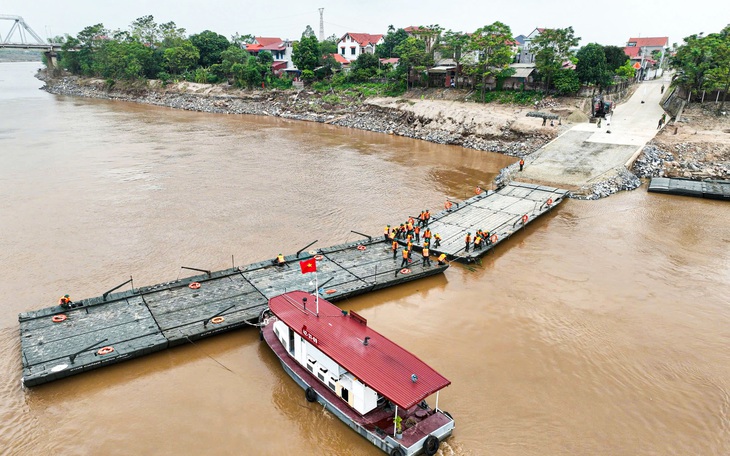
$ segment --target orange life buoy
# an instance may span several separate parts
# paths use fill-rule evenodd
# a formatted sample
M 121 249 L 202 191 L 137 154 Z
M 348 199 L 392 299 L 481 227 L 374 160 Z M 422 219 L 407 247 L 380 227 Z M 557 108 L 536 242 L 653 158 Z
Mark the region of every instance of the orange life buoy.
M 482 190 L 478 185 L 475 189 L 475 194 L 478 195 L 482 193 Z
M 547 205 L 549 206 L 552 205 L 553 201 L 550 197 L 547 201 Z
M 217 324 L 221 323 L 226 320 L 225 319 L 225 318 L 221 316 L 216 316 L 218 317 L 213 317 L 211 320 L 212 323 Z
M 66 320 L 67 318 L 68 317 L 64 314 L 57 314 L 52 317 L 52 321 L 55 323 L 62 322 Z
M 334 289 L 329 289 L 324 292 L 327 294 L 332 294 L 336 292 L 338 290 Z
M 407 268 L 404 268 L 400 270 L 400 273 L 405 274 L 407 274 L 411 272 L 411 270 Z
M 319 261 L 323 259 L 324 258 L 323 255 L 316 255 L 314 256 L 315 260 Z
M 357 249 L 362 251 L 366 250 L 366 247 L 363 245 L 359 245 L 358 244 Z
M 199 289 L 201 286 L 201 284 L 197 282 L 192 282 L 194 283 L 189 284 L 189 288 L 194 289 Z
M 528 221 L 528 217 L 526 214 L 522 216 L 522 223 L 524 224 Z
M 497 234 L 492 234 L 492 237 L 491 235 L 490 239 L 492 243 L 496 243 L 498 239 L 498 238 Z
M 105 355 L 113 352 L 114 351 L 113 347 L 109 346 L 105 346 L 98 350 L 97 353 L 100 355 Z

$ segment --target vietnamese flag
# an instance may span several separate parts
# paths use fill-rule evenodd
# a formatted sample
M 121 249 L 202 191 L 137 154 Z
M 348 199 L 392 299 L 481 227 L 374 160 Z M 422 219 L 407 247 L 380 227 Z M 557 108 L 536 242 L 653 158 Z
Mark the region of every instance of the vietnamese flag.
M 316 265 L 316 261 L 314 257 L 311 258 L 307 260 L 300 261 L 300 265 L 302 274 L 310 273 L 312 272 L 316 272 L 317 268 Z

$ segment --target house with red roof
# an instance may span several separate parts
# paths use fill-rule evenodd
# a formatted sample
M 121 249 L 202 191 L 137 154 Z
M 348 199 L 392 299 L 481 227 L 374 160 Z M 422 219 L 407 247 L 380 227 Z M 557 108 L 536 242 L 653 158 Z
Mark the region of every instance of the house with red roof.
M 625 55 L 628 55 L 632 63 L 639 63 L 640 67 L 638 77 L 642 79 L 651 79 L 660 76 L 662 73 L 663 62 L 669 45 L 669 41 L 668 37 L 647 37 L 645 38 L 630 38 L 624 48 Z M 654 57 L 655 51 L 661 53 L 658 60 Z
M 338 41 L 337 46 L 340 55 L 349 61 L 355 61 L 360 54 L 368 53 L 373 54 L 376 46 L 384 42 L 383 35 L 379 34 L 356 33 L 348 32 Z
M 246 45 L 246 50 L 252 55 L 257 56 L 262 51 L 267 51 L 271 53 L 274 59 L 272 66 L 274 73 L 278 75 L 285 71 L 290 70 L 294 71 L 296 68 L 292 61 L 291 57 L 293 48 L 292 43 L 288 40 L 283 40 L 277 37 L 255 37 L 254 42 Z

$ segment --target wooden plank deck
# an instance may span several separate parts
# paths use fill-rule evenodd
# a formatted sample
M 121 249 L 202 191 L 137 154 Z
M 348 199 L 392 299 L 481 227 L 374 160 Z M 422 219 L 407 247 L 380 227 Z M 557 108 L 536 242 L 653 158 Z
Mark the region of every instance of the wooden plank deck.
M 715 181 L 696 181 L 688 179 L 672 178 L 652 178 L 648 188 L 649 192 L 663 193 L 670 194 L 724 200 L 730 200 L 730 181 L 717 180 Z
M 266 308 L 269 298 L 285 292 L 300 289 L 314 293 L 314 274 L 302 274 L 298 261 L 317 255 L 323 256 L 317 263 L 320 293 L 332 302 L 360 294 L 441 273 L 449 266 L 422 267 L 415 259 L 408 274 L 400 273 L 400 257 L 394 261 L 389 242 L 379 239 L 348 243 L 306 252 L 298 258 L 294 255 L 286 256 L 285 266 L 274 266 L 270 260 L 164 283 L 108 295 L 106 300 L 101 296 L 74 302 L 75 307 L 67 310 L 57 306 L 19 314 L 24 385 L 33 386 L 149 353 L 243 326 L 257 319 L 262 310 Z M 68 319 L 58 323 L 52 322 L 52 316 L 64 314 Z M 114 348 L 111 353 L 100 355 L 97 350 L 106 346 Z M 200 289 L 188 288 L 192 282 L 201 283 Z M 213 317 L 223 317 L 223 322 L 213 323 Z
M 452 207 L 449 211 L 443 211 L 432 216 L 429 226 L 433 234 L 439 233 L 442 238 L 440 246 L 436 249 L 432 240 L 430 251 L 437 255 L 444 253 L 452 260 L 471 262 L 483 255 L 516 232 L 563 201 L 568 191 L 551 187 L 513 182 L 498 190 L 482 193 Z M 485 245 L 479 250 L 474 251 L 473 246 L 465 253 L 465 236 L 471 232 L 472 241 L 478 229 L 498 235 L 496 243 Z M 420 251 L 423 246 L 423 238 L 418 243 L 414 242 L 414 247 Z M 524 224 L 521 218 L 527 214 L 527 220 Z M 549 199 L 553 203 L 547 205 Z M 405 241 L 399 240 L 401 244 Z

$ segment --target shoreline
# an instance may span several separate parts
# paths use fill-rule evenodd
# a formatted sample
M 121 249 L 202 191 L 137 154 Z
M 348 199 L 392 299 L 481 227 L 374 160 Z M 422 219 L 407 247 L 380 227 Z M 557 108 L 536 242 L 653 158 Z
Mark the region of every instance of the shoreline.
M 134 102 L 177 109 L 218 114 L 242 114 L 280 117 L 286 119 L 324 123 L 332 125 L 423 140 L 439 144 L 453 145 L 515 157 L 515 163 L 502 169 L 493 182 L 499 186 L 517 175 L 517 159 L 524 157 L 529 165 L 531 155 L 570 127 L 569 123 L 588 121 L 578 102 L 571 106 L 548 99 L 542 101 L 537 109 L 558 114 L 561 118 L 559 125 L 542 127 L 540 120 L 524 115 L 534 107 L 476 104 L 454 99 L 455 91 L 448 89 L 431 89 L 408 94 L 397 98 L 363 98 L 323 94 L 310 90 L 242 90 L 216 85 L 183 82 L 164 86 L 158 81 L 128 83 L 70 76 L 50 78 L 41 69 L 35 76 L 46 84 L 41 89 L 52 94 Z M 728 178 L 730 166 L 727 162 L 704 164 L 698 159 L 682 162 L 660 158 L 667 157 L 656 138 L 643 147 L 632 169 L 616 169 L 587 186 L 569 191 L 570 199 L 596 200 L 624 190 L 634 190 L 642 184 L 641 178 L 659 177 L 673 174 L 670 169 L 682 171 L 687 176 L 686 168 L 701 177 Z M 684 151 L 692 146 L 684 145 Z

